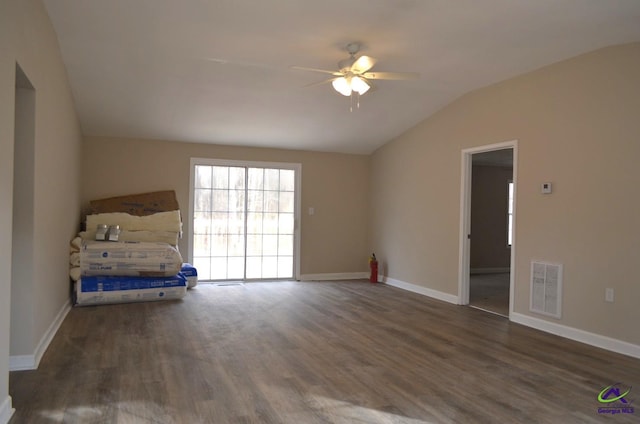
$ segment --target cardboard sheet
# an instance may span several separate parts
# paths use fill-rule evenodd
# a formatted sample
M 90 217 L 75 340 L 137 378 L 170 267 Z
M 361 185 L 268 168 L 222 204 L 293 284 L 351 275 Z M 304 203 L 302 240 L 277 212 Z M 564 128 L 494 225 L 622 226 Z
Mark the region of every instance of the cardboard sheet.
M 161 191 L 121 196 L 90 201 L 90 209 L 89 214 L 107 213 L 116 212 L 123 212 L 138 216 L 144 216 L 160 212 L 179 210 L 179 207 L 176 196 L 175 191 L 171 190 Z

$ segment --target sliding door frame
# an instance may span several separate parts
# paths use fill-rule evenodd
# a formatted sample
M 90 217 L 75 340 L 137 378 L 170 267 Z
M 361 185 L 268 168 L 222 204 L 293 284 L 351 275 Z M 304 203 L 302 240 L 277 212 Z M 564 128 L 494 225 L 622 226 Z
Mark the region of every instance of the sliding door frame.
M 190 158 L 190 167 L 189 200 L 187 229 L 188 246 L 188 259 L 193 262 L 194 254 L 194 231 L 193 227 L 194 217 L 194 201 L 195 169 L 196 165 L 215 166 L 278 169 L 293 170 L 295 174 L 294 205 L 294 239 L 293 278 L 300 281 L 300 228 L 301 206 L 301 183 L 302 165 L 299 163 L 277 162 L 249 161 L 205 158 Z

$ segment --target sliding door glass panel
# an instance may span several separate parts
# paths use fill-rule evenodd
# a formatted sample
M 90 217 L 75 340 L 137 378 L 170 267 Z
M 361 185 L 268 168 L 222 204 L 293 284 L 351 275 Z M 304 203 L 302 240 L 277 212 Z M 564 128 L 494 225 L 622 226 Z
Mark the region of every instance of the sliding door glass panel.
M 195 170 L 194 193 L 194 235 L 193 248 L 194 264 L 203 280 L 213 280 L 240 279 L 244 278 L 245 235 L 245 168 L 239 167 L 196 165 Z
M 278 277 L 284 278 L 289 276 L 284 274 L 292 273 L 293 264 L 295 217 L 295 171 L 291 170 L 280 170 L 279 189 L 279 214 L 278 237 Z
M 295 171 L 282 169 L 256 168 L 248 168 L 247 235 L 247 278 L 293 278 L 293 242 L 288 242 L 287 237 L 293 238 L 294 220 Z

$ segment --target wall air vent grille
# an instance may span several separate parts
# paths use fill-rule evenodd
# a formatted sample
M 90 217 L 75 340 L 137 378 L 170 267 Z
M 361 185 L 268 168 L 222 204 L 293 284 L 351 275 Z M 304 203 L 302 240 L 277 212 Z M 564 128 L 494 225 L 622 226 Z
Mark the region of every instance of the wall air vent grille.
M 535 261 L 532 261 L 531 272 L 530 311 L 557 318 L 561 318 L 562 292 L 562 265 Z

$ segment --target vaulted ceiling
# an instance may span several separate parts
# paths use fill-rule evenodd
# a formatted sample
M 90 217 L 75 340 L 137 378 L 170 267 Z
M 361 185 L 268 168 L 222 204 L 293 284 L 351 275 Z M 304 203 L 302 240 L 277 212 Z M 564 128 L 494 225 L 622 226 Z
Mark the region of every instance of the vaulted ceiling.
M 163 0 L 43 0 L 57 33 L 84 134 L 352 153 L 369 153 L 467 92 L 564 59 L 609 45 L 640 41 L 640 0 Z M 361 53 L 378 59 L 373 71 L 418 72 L 421 78 L 409 81 L 380 81 L 359 100 L 360 106 L 350 111 L 350 99 L 335 92 L 329 84 L 308 86 L 331 75 L 291 69 L 292 65 L 337 71 L 339 61 L 348 57 L 345 46 L 354 40 L 363 44 Z

